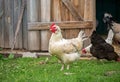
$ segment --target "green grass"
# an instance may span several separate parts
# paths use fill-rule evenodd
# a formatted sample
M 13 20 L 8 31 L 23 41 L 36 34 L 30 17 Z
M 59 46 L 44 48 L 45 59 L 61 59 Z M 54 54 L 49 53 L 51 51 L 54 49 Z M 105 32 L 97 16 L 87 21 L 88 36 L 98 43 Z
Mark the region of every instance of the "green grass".
M 36 58 L 38 59 L 32 58 L 27 58 L 9 59 L 1 59 L 0 62 L 0 82 L 120 82 L 120 64 L 119 62 L 109 61 L 111 62 L 105 61 L 101 61 L 103 62 L 96 60 L 81 60 L 76 62 L 72 64 L 71 65 L 70 70 L 66 70 L 60 71 L 61 66 L 62 65 L 57 62 L 56 58 L 52 57 L 47 64 L 40 64 L 41 61 L 45 60 L 45 57 L 41 57 L 43 58 Z M 106 74 L 109 73 L 111 74 Z

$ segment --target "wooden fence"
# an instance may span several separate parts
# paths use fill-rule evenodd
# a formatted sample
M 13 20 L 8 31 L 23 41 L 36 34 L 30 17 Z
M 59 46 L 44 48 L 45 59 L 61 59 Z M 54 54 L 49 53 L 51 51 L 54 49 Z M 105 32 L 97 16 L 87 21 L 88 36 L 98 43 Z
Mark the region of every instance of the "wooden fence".
M 22 2 L 22 0 L 0 0 L 0 47 L 5 48 L 11 48 L 11 47 L 13 43 L 15 32 L 17 25 L 18 20 L 20 13 Z M 27 44 L 28 42 L 27 35 L 28 37 L 27 32 L 27 8 L 26 6 L 24 13 L 23 19 L 22 22 L 18 36 L 16 40 L 15 49 L 27 49 L 28 44 Z
M 27 4 L 25 9 L 23 19 L 21 25 L 21 26 L 17 40 L 15 45 L 15 49 L 23 49 L 41 51 L 46 51 L 48 50 L 48 46 L 49 40 L 51 34 L 49 31 L 49 27 L 52 22 L 54 22 L 61 26 L 63 36 L 66 38 L 71 38 L 76 37 L 81 29 L 84 29 L 87 35 L 90 35 L 95 23 L 95 0 L 27 0 Z M 20 12 L 21 4 L 22 6 L 22 0 L 0 0 L 0 47 L 7 48 L 11 48 L 15 32 L 16 26 Z

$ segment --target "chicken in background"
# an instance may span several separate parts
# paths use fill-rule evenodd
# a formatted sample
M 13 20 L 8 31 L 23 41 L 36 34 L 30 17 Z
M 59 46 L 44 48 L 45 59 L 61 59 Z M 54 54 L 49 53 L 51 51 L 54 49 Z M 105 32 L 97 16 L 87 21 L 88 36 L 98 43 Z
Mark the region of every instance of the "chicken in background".
M 120 57 L 118 55 L 114 50 L 114 47 L 105 41 L 101 36 L 96 33 L 96 31 L 93 31 L 93 32 L 90 38 L 91 39 L 91 43 L 90 52 L 92 55 L 93 56 L 97 58 L 98 59 L 105 59 L 111 61 L 111 60 L 120 61 Z
M 104 16 L 103 20 L 105 24 L 106 24 L 108 29 L 110 30 L 111 29 L 114 33 L 115 34 L 114 37 L 115 41 L 118 41 L 116 42 L 120 44 L 120 24 L 115 22 L 115 21 L 111 14 L 107 13 L 105 13 Z
M 112 30 L 109 30 L 108 35 L 105 41 L 107 42 L 105 43 L 110 43 L 108 44 L 112 45 L 113 39 L 114 34 Z M 90 49 L 92 45 L 91 43 L 90 45 L 89 45 L 86 47 L 82 49 L 82 52 L 83 54 L 90 53 Z
M 85 34 L 84 36 L 84 31 L 80 31 L 77 38 L 69 39 L 64 39 L 61 33 L 61 30 L 59 26 L 55 24 L 53 24 L 50 26 L 50 30 L 52 33 L 51 37 L 49 41 L 49 52 L 50 54 L 55 56 L 56 57 L 61 61 L 62 65 L 61 70 L 64 70 L 65 65 L 67 65 L 67 69 L 69 69 L 69 65 L 70 63 L 75 61 L 79 59 L 81 55 L 81 51 L 83 47 L 83 41 L 85 40 L 84 38 Z

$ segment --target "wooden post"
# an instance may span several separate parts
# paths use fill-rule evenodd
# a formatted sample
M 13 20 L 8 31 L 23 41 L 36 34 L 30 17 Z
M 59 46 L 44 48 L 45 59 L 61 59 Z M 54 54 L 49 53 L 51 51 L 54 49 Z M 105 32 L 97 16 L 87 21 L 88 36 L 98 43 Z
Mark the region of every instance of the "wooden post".
M 41 15 L 40 19 L 41 17 L 41 22 L 50 22 L 51 10 L 51 0 L 41 0 Z M 48 30 L 42 30 L 41 33 L 41 50 L 43 51 L 47 51 L 48 49 L 48 45 L 49 41 L 48 37 L 49 33 Z
M 28 22 L 34 22 L 38 21 L 38 9 L 39 7 L 38 6 L 39 0 L 27 0 L 28 4 L 27 5 L 28 13 L 27 11 L 28 15 Z M 39 31 L 28 31 L 28 49 L 33 51 L 34 50 L 40 50 L 40 35 Z

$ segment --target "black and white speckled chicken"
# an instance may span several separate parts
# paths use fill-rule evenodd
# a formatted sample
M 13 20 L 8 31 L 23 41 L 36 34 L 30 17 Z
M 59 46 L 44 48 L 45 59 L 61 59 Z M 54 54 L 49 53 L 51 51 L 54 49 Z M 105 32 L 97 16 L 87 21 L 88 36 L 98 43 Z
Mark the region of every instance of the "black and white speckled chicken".
M 107 13 L 105 13 L 104 16 L 103 20 L 104 22 L 107 26 L 107 27 L 110 31 L 111 28 L 114 33 L 114 40 L 118 43 L 120 44 L 120 24 L 116 22 L 116 21 L 111 14 Z
M 90 38 L 91 39 L 91 43 L 92 45 L 90 49 L 90 54 L 91 52 L 92 56 L 96 57 L 98 59 L 106 59 L 110 61 L 112 60 L 119 61 L 120 61 L 120 57 L 118 55 L 114 50 L 114 47 L 111 45 L 107 43 L 106 42 L 101 36 L 96 33 L 96 31 L 93 31 L 93 32 Z

